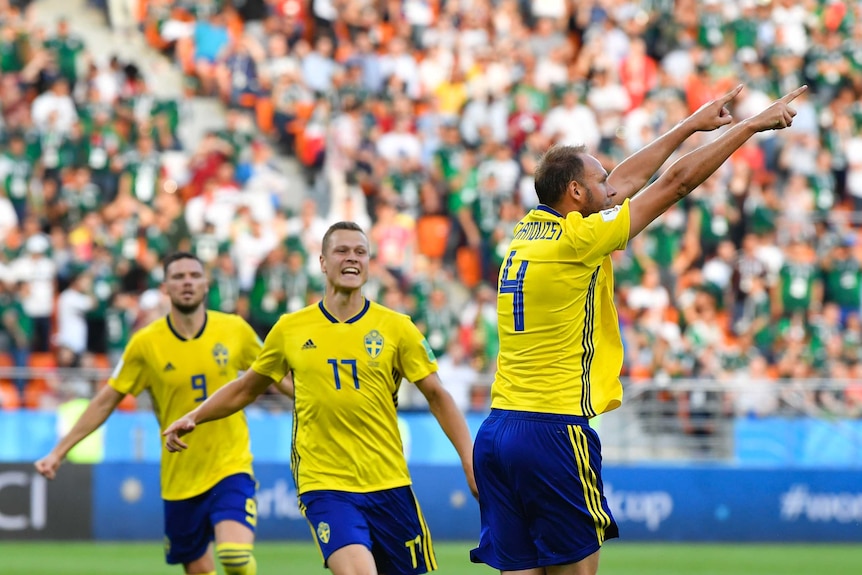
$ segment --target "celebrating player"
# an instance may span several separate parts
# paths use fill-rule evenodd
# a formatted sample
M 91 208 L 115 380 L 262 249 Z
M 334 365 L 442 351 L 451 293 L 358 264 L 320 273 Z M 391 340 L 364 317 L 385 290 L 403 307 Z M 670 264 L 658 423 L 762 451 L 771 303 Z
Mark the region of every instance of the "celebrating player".
M 164 261 L 164 285 L 171 302 L 170 314 L 145 327 L 133 336 L 107 385 L 96 396 L 69 433 L 59 441 L 51 453 L 34 464 L 41 474 L 52 479 L 69 450 L 102 425 L 126 395 L 150 389 L 159 423 L 172 421 L 203 401 L 250 366 L 261 349 L 261 342 L 251 327 L 239 316 L 207 310 L 203 305 L 208 291 L 208 283 L 202 262 L 190 253 L 176 252 Z M 216 553 L 227 575 L 255 575 L 256 563 L 252 553 L 257 513 L 248 428 L 243 414 L 239 413 L 214 424 L 189 442 L 195 448 L 188 458 L 167 457 L 161 463 L 161 489 L 164 506 L 166 561 L 171 564 L 182 564 L 187 574 L 215 575 L 216 569 L 211 547 L 214 538 Z
M 368 274 L 369 246 L 365 232 L 354 222 L 337 222 L 323 236 L 320 264 L 327 281 L 323 301 L 282 317 L 269 332 L 260 355 L 247 373 L 217 392 L 190 413 L 169 426 L 165 432 L 170 451 L 194 446 L 179 439 L 202 423 L 229 416 L 250 403 L 273 382 L 292 372 L 296 392 L 291 465 L 300 500 L 300 508 L 311 526 L 327 567 L 336 575 L 413 575 L 435 570 L 436 563 L 431 536 L 412 490 L 397 423 L 397 396 L 402 377 L 414 382 L 426 397 L 431 410 L 459 454 L 471 491 L 476 493 L 472 470 L 471 439 L 464 418 L 438 378 L 436 360 L 427 342 L 409 318 L 363 298 L 361 291 Z
M 619 379 L 623 352 L 613 294 L 613 274 L 610 253 L 625 248 L 628 241 L 717 170 L 732 153 L 758 132 L 789 127 L 795 114 L 789 103 L 806 89 L 803 85 L 760 113 L 729 128 L 716 139 L 683 156 L 646 189 L 631 200 L 671 154 L 689 135 L 732 123 L 727 107 L 743 87 L 739 87 L 707 104 L 656 141 L 620 164 L 610 175 L 583 147 L 556 147 L 546 152 L 535 172 L 535 188 L 541 204 L 516 225 L 498 288 L 498 321 L 500 337 L 498 368 L 492 390 L 492 412 L 479 429 L 474 449 L 475 472 L 479 490 L 482 527 L 479 547 L 471 552 L 472 561 L 484 562 L 506 574 L 543 575 L 593 575 L 598 571 L 599 550 L 604 540 L 618 536 L 618 529 L 603 493 L 599 436 L 589 427 L 589 418 L 618 407 L 623 397 Z

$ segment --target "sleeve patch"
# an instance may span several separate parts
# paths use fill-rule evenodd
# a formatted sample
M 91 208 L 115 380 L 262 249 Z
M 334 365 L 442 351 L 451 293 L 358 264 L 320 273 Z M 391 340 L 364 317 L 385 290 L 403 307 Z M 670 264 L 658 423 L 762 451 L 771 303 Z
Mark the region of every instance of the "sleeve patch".
M 430 345 L 427 341 L 427 340 L 423 338 L 422 343 L 427 355 L 430 362 L 436 361 L 436 358 L 434 353 Z
M 613 207 L 599 212 L 604 222 L 609 222 L 615 220 L 620 212 L 621 207 L 622 206 L 618 205 Z

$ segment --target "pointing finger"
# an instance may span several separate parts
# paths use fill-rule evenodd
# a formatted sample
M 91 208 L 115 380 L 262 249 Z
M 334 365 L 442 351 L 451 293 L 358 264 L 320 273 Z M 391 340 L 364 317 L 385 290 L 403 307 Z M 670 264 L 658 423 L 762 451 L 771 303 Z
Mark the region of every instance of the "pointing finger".
M 782 97 L 779 101 L 783 102 L 786 104 L 792 102 L 796 98 L 807 90 L 807 85 L 803 85 Z
M 739 84 L 733 89 L 722 97 L 720 100 L 723 106 L 731 101 L 740 93 L 743 88 L 743 84 Z

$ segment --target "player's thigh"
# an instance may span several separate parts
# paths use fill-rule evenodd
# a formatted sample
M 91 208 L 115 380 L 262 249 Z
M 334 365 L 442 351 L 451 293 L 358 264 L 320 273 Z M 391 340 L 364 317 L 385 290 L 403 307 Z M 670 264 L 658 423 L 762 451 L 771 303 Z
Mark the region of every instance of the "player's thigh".
M 326 566 L 330 558 L 336 551 L 351 545 L 359 545 L 371 552 L 372 542 L 369 526 L 356 499 L 357 494 L 338 491 L 323 490 L 306 492 L 300 495 L 300 510 L 308 522 L 313 536 Z
M 231 520 L 222 520 L 214 526 L 215 538 L 216 544 L 229 543 L 254 544 L 255 534 L 246 524 Z
M 214 572 L 216 568 L 211 545 L 208 544 L 203 556 L 200 557 L 192 561 L 183 563 L 184 572 L 188 575 L 202 575 Z
M 575 563 L 566 565 L 551 566 L 547 567 L 545 571 L 546 575 L 597 575 L 599 564 L 599 558 L 600 552 L 597 551 L 582 560 Z
M 217 542 L 251 543 L 254 539 L 254 533 L 257 525 L 256 482 L 250 475 L 243 473 L 229 476 L 223 479 L 211 489 L 209 516 L 210 522 L 216 527 L 215 532 Z M 229 534 L 242 538 L 236 539 L 223 538 Z
M 333 552 L 328 558 L 327 565 L 333 575 L 378 575 L 378 570 L 375 560 L 371 552 L 366 546 L 358 544 L 351 544 L 340 548 Z
M 372 552 L 376 560 L 379 572 L 388 575 L 417 575 L 438 569 L 432 537 L 418 501 L 411 487 L 405 486 L 362 495 L 364 513 L 369 523 L 373 543 Z

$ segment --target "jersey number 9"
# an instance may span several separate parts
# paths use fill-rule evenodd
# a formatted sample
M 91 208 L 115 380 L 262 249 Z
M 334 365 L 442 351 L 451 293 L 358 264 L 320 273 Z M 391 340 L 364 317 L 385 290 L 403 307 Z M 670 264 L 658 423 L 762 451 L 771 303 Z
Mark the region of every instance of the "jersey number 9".
M 206 376 L 203 374 L 199 374 L 197 375 L 193 375 L 191 379 L 191 385 L 194 390 L 200 391 L 200 396 L 196 397 L 194 401 L 196 402 L 201 402 L 207 399 L 208 395 L 207 391 Z

